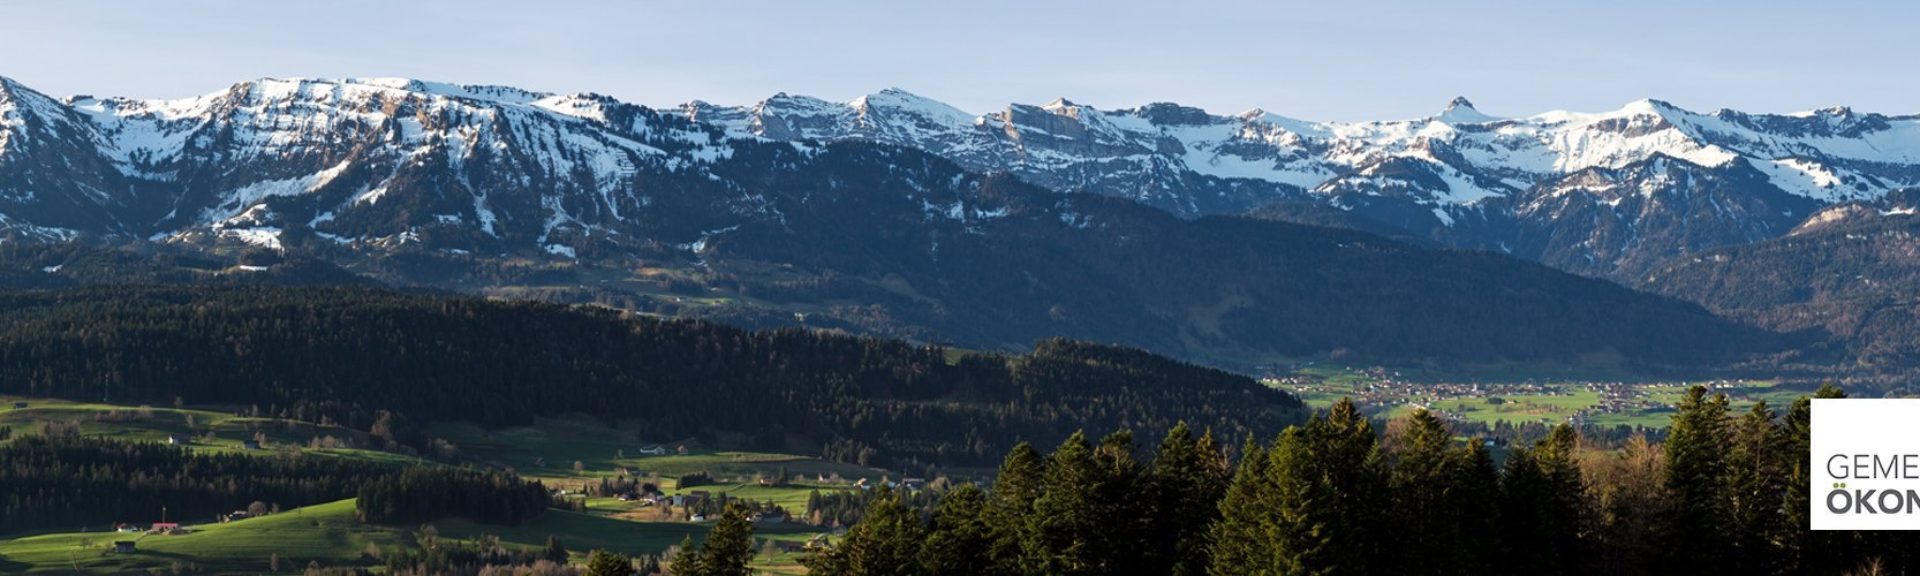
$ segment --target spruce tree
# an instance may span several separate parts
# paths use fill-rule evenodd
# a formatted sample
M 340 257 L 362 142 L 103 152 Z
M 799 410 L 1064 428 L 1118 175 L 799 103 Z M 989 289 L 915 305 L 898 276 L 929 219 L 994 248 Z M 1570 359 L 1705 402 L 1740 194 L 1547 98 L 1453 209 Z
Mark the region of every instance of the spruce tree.
M 752 538 L 753 529 L 748 519 L 748 510 L 738 502 L 728 502 L 720 518 L 700 548 L 701 571 L 697 576 L 746 576 L 751 573 L 749 564 L 756 553 Z
M 1453 469 L 1452 491 L 1448 499 L 1452 504 L 1450 509 L 1461 517 L 1457 520 L 1460 532 L 1457 556 L 1459 567 L 1453 572 L 1461 574 L 1485 574 L 1491 572 L 1500 553 L 1498 538 L 1500 522 L 1498 508 L 1499 476 L 1493 458 L 1483 439 L 1470 440 L 1459 459 L 1461 463 Z
M 629 557 L 599 549 L 594 549 L 590 553 L 585 576 L 633 576 L 636 572 Z
M 1575 573 L 1581 564 L 1583 553 L 1581 534 L 1585 518 L 1582 479 L 1575 457 L 1579 436 L 1564 422 L 1529 449 L 1516 450 L 1509 456 L 1501 482 L 1499 513 L 1506 546 L 1497 567 L 1502 573 L 1550 575 Z
M 920 564 L 923 574 L 930 576 L 973 576 L 991 571 L 992 560 L 989 554 L 991 543 L 988 528 L 983 520 L 985 509 L 988 505 L 986 493 L 976 485 L 969 483 L 953 489 L 942 495 L 933 515 L 921 552 Z
M 1667 464 L 1665 486 L 1674 498 L 1668 523 L 1670 554 L 1668 567 L 1693 573 L 1702 573 L 1730 566 L 1732 544 L 1726 533 L 1734 526 L 1728 511 L 1729 477 L 1727 450 L 1729 446 L 1728 401 L 1724 394 L 1709 395 L 1704 386 L 1693 386 L 1677 405 L 1664 446 Z
M 1105 472 L 1083 432 L 1075 432 L 1047 457 L 1042 482 L 1044 489 L 1034 504 L 1034 510 L 1028 519 L 1024 566 L 1028 573 L 1051 574 L 1094 574 L 1104 560 L 1095 556 L 1100 544 L 1093 541 L 1099 531 L 1106 530 L 1096 488 L 1104 480 Z
M 1313 417 L 1303 426 L 1285 429 L 1269 454 L 1262 479 L 1254 489 L 1244 490 L 1238 478 L 1228 494 L 1229 501 L 1251 492 L 1252 508 L 1244 512 L 1264 516 L 1256 521 L 1261 529 L 1245 542 L 1239 539 L 1248 531 L 1237 511 L 1223 507 L 1225 529 L 1215 541 L 1214 574 L 1367 574 L 1388 572 L 1390 563 L 1381 561 L 1389 534 L 1383 509 L 1387 496 L 1387 479 L 1372 427 L 1350 400 L 1342 399 L 1325 414 Z
M 1787 461 L 1786 487 L 1781 504 L 1782 517 L 1772 538 L 1781 544 L 1780 559 L 1783 572 L 1807 574 L 1835 574 L 1854 569 L 1861 556 L 1851 534 L 1841 532 L 1811 531 L 1810 502 L 1806 487 L 1811 485 L 1812 472 L 1809 468 L 1811 451 L 1811 400 L 1805 396 L 1798 398 L 1780 422 Z M 1817 389 L 1812 398 L 1828 399 L 1847 397 L 1843 391 L 1829 382 Z
M 1734 426 L 1731 432 L 1732 445 L 1727 454 L 1729 508 L 1732 570 L 1738 573 L 1776 573 L 1781 564 L 1777 548 L 1771 541 L 1772 536 L 1780 532 L 1776 525 L 1782 521 L 1781 494 L 1787 489 L 1788 459 L 1800 459 L 1785 453 L 1783 431 L 1775 425 L 1775 414 L 1763 400 L 1756 403 Z
M 673 573 L 678 576 L 695 576 L 706 574 L 705 562 L 700 550 L 695 544 L 691 535 L 686 535 L 677 547 L 677 550 L 669 560 L 669 564 Z
M 982 520 L 988 532 L 990 568 L 986 574 L 993 576 L 1013 576 L 1023 574 L 1024 545 L 1027 523 L 1033 512 L 1034 503 L 1041 491 L 1044 459 L 1029 443 L 1021 442 L 1009 451 L 995 477 L 988 504 L 982 512 Z
M 921 573 L 921 545 L 925 535 L 918 513 L 904 502 L 902 494 L 883 486 L 877 489 L 861 520 L 830 550 L 808 558 L 804 563 L 812 573 L 848 576 L 906 576 Z
M 1144 545 L 1151 547 L 1150 559 L 1145 565 L 1146 571 L 1183 576 L 1197 576 L 1207 571 L 1209 541 L 1208 528 L 1220 515 L 1220 502 L 1226 491 L 1230 472 L 1210 432 L 1196 439 L 1185 422 L 1180 422 L 1170 431 L 1157 450 L 1146 483 L 1145 506 L 1149 509 L 1150 535 Z
M 1150 509 L 1142 505 L 1143 496 L 1150 498 L 1146 489 L 1146 470 L 1135 456 L 1137 448 L 1130 430 L 1120 430 L 1103 437 L 1095 452 L 1095 460 L 1101 473 L 1096 483 L 1089 488 L 1095 523 L 1102 527 L 1086 534 L 1083 539 L 1088 545 L 1087 555 L 1096 561 L 1087 574 L 1119 574 L 1134 573 L 1144 567 L 1151 548 L 1146 544 L 1154 537 L 1149 533 L 1153 519 Z
M 1270 450 L 1261 447 L 1249 437 L 1241 450 L 1242 456 L 1235 469 L 1234 475 L 1218 505 L 1219 519 L 1208 528 L 1209 559 L 1208 574 L 1216 576 L 1242 576 L 1266 573 L 1266 567 L 1272 563 L 1268 538 L 1273 518 L 1270 501 L 1272 491 L 1267 483 Z
M 1393 571 L 1404 574 L 1455 574 L 1463 565 L 1461 555 L 1465 538 L 1462 524 L 1466 517 L 1479 511 L 1462 509 L 1461 486 L 1456 485 L 1466 464 L 1465 455 L 1454 449 L 1451 434 L 1437 416 L 1420 408 L 1406 418 L 1392 446 L 1393 463 L 1390 482 L 1397 537 L 1391 549 L 1398 564 Z

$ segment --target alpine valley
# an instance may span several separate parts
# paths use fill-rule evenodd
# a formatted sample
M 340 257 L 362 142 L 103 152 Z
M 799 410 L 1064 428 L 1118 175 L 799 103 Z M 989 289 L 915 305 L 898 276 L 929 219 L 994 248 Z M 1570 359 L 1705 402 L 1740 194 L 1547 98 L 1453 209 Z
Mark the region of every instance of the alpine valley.
M 1594 365 L 1638 370 L 1802 366 L 1904 368 L 1920 355 L 1920 307 L 1892 292 L 1844 286 L 1808 287 L 1775 264 L 1800 250 L 1842 251 L 1910 284 L 1920 243 L 1909 231 L 1920 181 L 1920 119 L 1829 109 L 1794 114 L 1698 113 L 1649 99 L 1606 113 L 1551 112 L 1521 119 L 1486 115 L 1461 98 L 1427 119 L 1349 123 L 1301 121 L 1257 110 L 1226 116 L 1168 103 L 1105 111 L 1063 100 L 975 114 L 893 88 L 843 103 L 782 94 L 746 107 L 695 103 L 655 109 L 600 96 L 394 79 L 261 79 L 181 101 L 49 96 L 0 77 L 0 215 L 7 286 L 40 287 L 178 277 L 299 279 L 286 270 L 504 297 L 579 302 L 758 326 L 803 325 L 989 349 L 1016 349 L 1055 336 L 1119 343 L 1232 369 L 1331 356 L 1406 363 Z

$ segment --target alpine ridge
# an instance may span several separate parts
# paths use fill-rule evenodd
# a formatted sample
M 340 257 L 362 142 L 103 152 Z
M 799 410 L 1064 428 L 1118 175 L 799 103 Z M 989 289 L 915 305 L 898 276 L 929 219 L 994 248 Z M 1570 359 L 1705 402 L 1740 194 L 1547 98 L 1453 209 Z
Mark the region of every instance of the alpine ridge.
M 1555 113 L 1512 121 L 1480 113 L 1463 97 L 1435 117 L 1404 122 L 1314 123 L 1259 112 L 1224 117 L 1169 103 L 1108 112 L 1063 99 L 978 116 L 893 88 L 841 104 L 784 93 L 744 108 L 696 102 L 659 110 L 600 95 L 374 78 L 256 80 L 178 101 L 48 96 L 0 79 L 0 235 L 25 242 L 81 240 L 198 251 L 291 251 L 391 282 L 518 297 L 557 298 L 757 325 L 808 325 L 1009 350 L 1053 335 L 1121 343 L 1220 365 L 1241 366 L 1335 352 L 1359 357 L 1475 361 L 1595 359 L 1632 365 L 1723 363 L 1789 346 L 1788 340 L 1720 320 L 1700 308 L 1490 255 L 1431 250 L 1373 236 L 1259 219 L 1342 225 L 1424 244 L 1489 249 L 1579 272 L 1611 276 L 1698 249 L 1769 238 L 1841 198 L 1871 199 L 1913 179 L 1907 152 L 1868 161 L 1864 150 L 1889 149 L 1912 132 L 1913 120 L 1827 111 L 1805 116 L 1700 116 L 1651 100 L 1606 114 Z M 1829 188 L 1785 190 L 1731 146 L 1789 152 L 1840 171 Z M 1739 139 L 1700 128 L 1745 125 Z

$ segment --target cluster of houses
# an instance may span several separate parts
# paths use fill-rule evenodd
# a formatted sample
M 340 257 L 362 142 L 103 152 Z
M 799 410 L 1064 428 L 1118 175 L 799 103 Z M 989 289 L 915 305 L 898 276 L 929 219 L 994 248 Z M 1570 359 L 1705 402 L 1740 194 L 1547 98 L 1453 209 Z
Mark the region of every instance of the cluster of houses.
M 192 533 L 192 529 L 173 522 L 155 522 L 144 530 L 135 525 L 124 523 L 115 524 L 114 532 L 118 534 L 138 534 L 142 537 L 150 535 L 179 535 Z M 137 539 L 113 541 L 108 553 L 127 554 L 136 553 Z
M 135 525 L 126 523 L 115 524 L 115 533 L 132 534 L 163 535 L 175 535 L 191 533 L 192 529 L 173 522 L 155 522 L 144 530 Z
M 1654 398 L 1660 389 L 1691 386 L 1687 383 L 1588 382 L 1545 384 L 1533 382 L 1507 383 L 1476 383 L 1417 382 L 1398 379 L 1398 373 L 1374 369 L 1364 371 L 1369 381 L 1350 384 L 1328 384 L 1322 377 L 1300 374 L 1265 378 L 1263 383 L 1302 395 L 1327 394 L 1348 397 L 1363 408 L 1384 409 L 1405 405 L 1426 408 L 1443 417 L 1459 420 L 1467 419 L 1465 414 L 1440 407 L 1443 402 L 1464 399 L 1484 399 L 1489 403 L 1499 403 L 1510 397 L 1574 396 L 1584 391 L 1598 395 L 1598 402 L 1572 412 L 1566 419 L 1577 423 L 1597 415 L 1608 414 L 1629 414 L 1668 409 L 1670 405 Z M 1739 386 L 1738 382 L 1719 381 L 1706 384 L 1712 389 Z

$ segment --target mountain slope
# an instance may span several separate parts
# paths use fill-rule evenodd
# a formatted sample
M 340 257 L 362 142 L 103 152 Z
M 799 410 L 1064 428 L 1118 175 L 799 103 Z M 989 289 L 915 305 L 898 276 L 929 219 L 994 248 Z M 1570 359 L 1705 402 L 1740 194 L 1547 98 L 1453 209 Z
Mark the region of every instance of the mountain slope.
M 1865 365 L 1914 368 L 1920 351 L 1920 273 L 1920 219 L 1913 216 L 1913 191 L 1903 191 L 1877 204 L 1850 203 L 1825 210 L 1815 222 L 1781 238 L 1749 245 L 1721 248 L 1663 264 L 1640 285 L 1643 289 L 1668 294 L 1687 294 L 1718 313 L 1780 330 L 1823 329 L 1850 342 L 1854 357 Z
M 460 86 L 396 79 L 266 80 L 182 101 L 78 98 L 63 106 L 36 99 L 36 118 L 64 110 L 64 120 L 39 122 L 62 142 L 94 142 L 99 162 L 71 168 L 75 181 L 121 182 L 89 205 L 35 204 L 19 212 L 114 222 L 88 231 L 110 241 L 158 243 L 215 253 L 248 246 L 296 252 L 398 283 L 525 297 L 585 289 L 590 299 L 659 312 L 709 316 L 747 324 L 824 326 L 999 349 L 1020 349 L 1039 338 L 1062 336 L 1125 343 L 1180 357 L 1242 367 L 1332 353 L 1359 358 L 1463 362 L 1590 361 L 1640 367 L 1717 365 L 1797 342 L 1725 323 L 1698 308 L 1491 255 L 1425 250 L 1363 234 L 1223 217 L 1188 220 L 1112 195 L 1051 191 L 1040 173 L 984 175 L 949 157 L 1006 144 L 953 126 L 964 114 L 895 90 L 842 106 L 784 96 L 747 111 L 698 105 L 670 114 L 589 94 L 559 96 L 499 87 Z M 1092 174 L 1125 173 L 1120 163 L 1181 148 L 1179 133 L 1146 144 L 1134 137 L 1141 126 L 1178 125 L 1236 147 L 1232 127 L 1189 108 L 1147 107 L 1123 118 L 1061 101 L 1046 107 L 1011 108 L 988 133 L 1017 135 L 1027 163 Z M 1498 229 L 1498 218 L 1467 219 L 1493 196 L 1458 189 L 1442 196 L 1390 182 L 1426 182 L 1417 159 L 1393 157 L 1413 172 L 1378 169 L 1364 177 L 1383 188 L 1350 197 L 1456 202 L 1462 228 Z M 964 133 L 975 142 L 938 153 L 886 143 Z M 1231 199 L 1253 180 L 1190 176 Z M 38 184 L 0 181 L 32 202 Z M 1671 173 L 1681 161 L 1657 160 L 1643 171 Z M 844 125 L 861 136 L 812 140 Z M 1086 154 L 1120 154 L 1092 165 L 1072 160 Z M 1457 108 L 1448 118 L 1476 118 Z
M 780 139 L 864 139 L 922 148 L 976 170 L 1005 171 L 1058 191 L 1086 191 L 1131 198 L 1187 216 L 1245 212 L 1273 202 L 1316 202 L 1390 225 L 1402 232 L 1456 246 L 1503 250 L 1584 274 L 1630 280 L 1664 259 L 1714 247 L 1751 242 L 1782 235 L 1825 204 L 1878 197 L 1895 188 L 1920 184 L 1920 118 L 1861 114 L 1840 107 L 1790 115 L 1756 115 L 1727 110 L 1703 115 L 1650 99 L 1598 114 L 1556 112 L 1514 119 L 1489 116 L 1459 98 L 1435 116 L 1405 121 L 1343 123 L 1302 121 L 1256 110 L 1228 117 L 1165 102 L 1107 112 L 1061 99 L 1044 106 L 1014 105 L 972 118 L 927 99 L 891 89 L 841 105 L 783 94 L 750 107 L 724 108 L 698 102 L 682 108 L 688 117 L 722 126 L 730 133 Z M 1621 207 L 1628 195 L 1644 199 Z
M 842 460 L 896 464 L 986 465 L 1019 441 L 1056 442 L 1080 428 L 1160 428 L 1185 420 L 1224 435 L 1271 434 L 1300 415 L 1298 399 L 1248 378 L 1132 350 L 1059 340 L 1046 340 L 1022 355 L 960 354 L 902 342 L 786 330 L 748 331 L 701 322 L 642 318 L 606 310 L 345 288 L 253 286 L 127 286 L 0 294 L 0 394 L 163 403 L 180 397 L 367 429 L 383 409 L 399 414 L 389 421 L 393 440 L 425 443 L 416 426 L 433 421 L 462 421 L 493 427 L 530 424 L 536 416 L 588 414 L 654 439 L 693 438 L 771 449 L 790 449 Z

